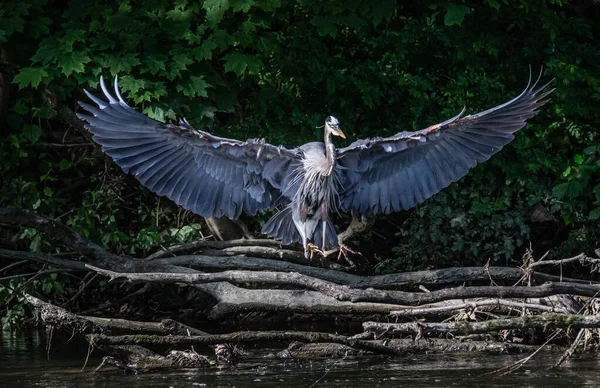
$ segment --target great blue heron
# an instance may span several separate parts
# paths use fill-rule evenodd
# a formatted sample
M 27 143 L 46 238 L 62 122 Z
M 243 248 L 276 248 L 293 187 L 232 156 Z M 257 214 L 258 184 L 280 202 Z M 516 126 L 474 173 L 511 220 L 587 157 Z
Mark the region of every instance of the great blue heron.
M 514 99 L 493 108 L 470 116 L 462 117 L 465 109 L 451 119 L 415 132 L 400 132 L 390 137 L 358 140 L 344 148 L 336 149 L 331 140 L 331 135 L 345 137 L 336 117 L 326 117 L 324 128 L 324 142 L 313 142 L 291 149 L 266 143 L 262 138 L 242 141 L 218 137 L 193 128 L 184 118 L 177 124 L 159 122 L 137 112 L 127 105 L 120 94 L 115 76 L 113 97 L 101 76 L 100 85 L 107 102 L 85 91 L 97 107 L 81 102 L 81 106 L 94 116 L 78 114 L 101 147 L 126 173 L 130 172 L 145 186 L 157 194 L 166 196 L 184 208 L 202 216 L 238 218 L 242 211 L 250 215 L 276 207 L 281 209 L 264 225 L 262 232 L 287 244 L 301 242 L 307 257 L 314 247 L 324 249 L 338 246 L 336 231 L 330 219 L 331 210 L 351 211 L 361 215 L 386 214 L 412 208 L 466 174 L 470 168 L 486 160 L 514 138 L 513 134 L 525 125 L 526 120 L 534 116 L 545 102 L 544 98 L 553 91 L 542 92 L 549 84 L 536 88 L 539 79 L 531 86 L 531 73 L 526 89 Z

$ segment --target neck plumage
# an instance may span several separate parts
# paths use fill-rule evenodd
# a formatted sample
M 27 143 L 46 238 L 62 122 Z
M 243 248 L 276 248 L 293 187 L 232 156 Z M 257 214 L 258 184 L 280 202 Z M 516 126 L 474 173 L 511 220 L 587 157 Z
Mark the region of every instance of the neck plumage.
M 331 140 L 331 134 L 326 127 L 324 136 L 326 140 L 324 140 L 326 151 L 326 159 L 327 163 L 326 168 L 326 172 L 323 176 L 328 176 L 332 173 L 335 166 L 335 148 Z

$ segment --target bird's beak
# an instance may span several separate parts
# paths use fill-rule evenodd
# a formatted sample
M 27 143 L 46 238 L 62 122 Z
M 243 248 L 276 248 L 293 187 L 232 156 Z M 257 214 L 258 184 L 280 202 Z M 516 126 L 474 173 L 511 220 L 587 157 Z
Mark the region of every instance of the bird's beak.
M 344 133 L 343 133 L 341 129 L 337 128 L 338 129 L 335 129 L 332 133 L 337 136 L 339 136 L 344 139 L 346 139 L 346 137 Z

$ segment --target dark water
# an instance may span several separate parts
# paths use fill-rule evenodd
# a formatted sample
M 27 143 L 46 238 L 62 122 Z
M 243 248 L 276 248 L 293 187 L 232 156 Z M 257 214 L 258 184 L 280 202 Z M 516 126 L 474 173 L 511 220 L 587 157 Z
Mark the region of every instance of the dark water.
M 492 378 L 484 373 L 509 365 L 525 355 L 490 355 L 473 353 L 457 355 L 409 355 L 397 358 L 381 357 L 370 357 L 340 360 L 326 359 L 315 361 L 284 361 L 261 358 L 257 359 L 247 359 L 235 369 L 220 369 L 214 368 L 181 370 L 168 373 L 150 373 L 138 375 L 124 375 L 114 368 L 105 368 L 93 374 L 103 355 L 96 351 L 90 356 L 87 367 L 82 369 L 87 353 L 86 344 L 65 338 L 55 338 L 47 355 L 45 333 L 37 332 L 21 334 L 3 332 L 0 350 L 0 387 L 100 387 L 105 388 L 126 387 L 130 388 L 145 387 L 344 387 L 362 388 L 406 386 L 413 387 L 480 386 L 529 387 L 600 386 L 600 360 L 590 355 L 572 360 L 560 369 L 548 369 L 558 357 L 558 353 L 540 354 L 516 372 L 501 378 Z

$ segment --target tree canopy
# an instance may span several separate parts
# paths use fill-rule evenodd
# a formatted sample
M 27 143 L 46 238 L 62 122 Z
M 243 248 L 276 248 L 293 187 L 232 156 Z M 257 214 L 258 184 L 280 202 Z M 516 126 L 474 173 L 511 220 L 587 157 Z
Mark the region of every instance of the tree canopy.
M 429 201 L 383 225 L 394 254 L 379 264 L 379 270 L 424 268 L 453 263 L 484 263 L 490 258 L 501 264 L 519 257 L 525 245 L 566 255 L 594 247 L 600 235 L 600 139 L 598 134 L 600 91 L 600 7 L 597 1 L 570 2 L 558 0 L 421 1 L 417 2 L 348 0 L 336 1 L 227 0 L 138 2 L 25 0 L 3 2 L 0 11 L 0 102 L 1 206 L 33 209 L 51 217 L 58 217 L 85 236 L 119 253 L 137 254 L 160 242 L 191 240 L 201 232 L 200 219 L 182 213 L 165 199 L 159 199 L 120 172 L 76 126 L 77 100 L 85 99 L 81 88 L 96 89 L 99 76 L 119 76 L 122 92 L 132 106 L 161 121 L 184 116 L 196 127 L 234 138 L 264 137 L 271 143 L 291 146 L 322 139 L 318 126 L 329 113 L 339 117 L 349 141 L 368 136 L 388 136 L 402 130 L 417 130 L 455 115 L 466 105 L 469 114 L 503 102 L 522 92 L 532 65 L 534 74 L 543 64 L 545 80 L 555 78 L 553 99 L 507 148 Z M 24 228 L 20 243 L 35 251 L 47 252 L 56 249 L 38 230 Z

